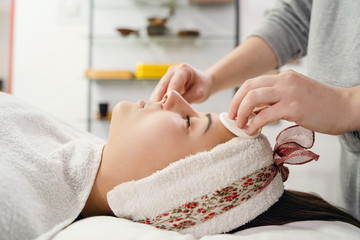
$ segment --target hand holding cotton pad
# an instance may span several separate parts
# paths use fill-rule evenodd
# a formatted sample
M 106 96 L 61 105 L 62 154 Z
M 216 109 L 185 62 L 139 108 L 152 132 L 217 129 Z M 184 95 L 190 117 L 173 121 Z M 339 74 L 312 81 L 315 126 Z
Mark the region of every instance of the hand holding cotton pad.
M 248 138 L 254 138 L 258 137 L 261 132 L 261 129 L 259 129 L 259 131 L 253 135 L 250 136 L 246 134 L 244 130 L 237 127 L 236 122 L 236 121 L 231 119 L 228 117 L 228 113 L 224 112 L 220 114 L 219 118 L 221 123 L 230 131 L 234 134 L 239 137 Z M 245 126 L 245 130 L 248 126 L 248 122 L 247 125 Z

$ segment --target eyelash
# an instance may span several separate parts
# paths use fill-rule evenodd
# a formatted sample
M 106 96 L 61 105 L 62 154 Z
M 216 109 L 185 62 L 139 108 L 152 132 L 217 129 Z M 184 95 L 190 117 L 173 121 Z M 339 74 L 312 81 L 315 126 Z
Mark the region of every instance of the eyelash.
M 188 128 L 189 128 L 191 124 L 190 120 L 190 116 L 188 115 L 187 114 L 186 118 L 188 126 Z

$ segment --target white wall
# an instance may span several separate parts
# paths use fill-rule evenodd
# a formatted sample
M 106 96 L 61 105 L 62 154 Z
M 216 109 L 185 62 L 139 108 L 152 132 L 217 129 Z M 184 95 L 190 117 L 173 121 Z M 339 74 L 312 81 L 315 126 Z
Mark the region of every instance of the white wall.
M 84 72 L 87 67 L 88 46 L 87 33 L 87 0 L 31 0 L 16 0 L 14 56 L 14 73 L 13 86 L 14 94 L 57 116 L 86 130 L 87 81 L 84 77 Z M 336 137 L 318 134 L 313 150 L 321 156 L 318 162 L 300 166 L 291 167 L 291 172 L 287 185 L 296 189 L 318 193 L 332 202 L 336 202 L 336 193 L 333 189 L 337 185 L 339 153 L 339 146 Z M 115 102 L 123 98 L 133 101 L 149 96 L 154 85 L 150 82 L 139 82 L 132 86 L 127 83 L 107 83 L 99 88 L 95 84 L 94 88 L 99 98 L 92 103 L 94 107 L 98 101 L 109 100 Z M 271 7 L 270 1 L 256 0 L 242 0 L 241 23 L 243 40 L 259 22 L 265 11 Z M 199 110 L 206 111 L 210 110 L 218 112 L 227 110 L 231 99 L 232 90 L 220 93 L 204 104 L 194 106 Z M 281 130 L 291 124 L 282 122 L 267 126 L 262 130 L 273 144 L 276 136 Z M 118 53 L 111 55 L 111 59 L 104 56 L 97 59 L 98 67 L 106 63 L 113 64 L 119 57 Z M 100 136 L 106 138 L 107 134 L 108 123 L 98 122 L 96 128 Z M 205 68 L 210 64 L 210 60 L 215 62 L 213 52 L 209 51 L 203 58 L 209 60 L 198 67 Z M 159 47 L 155 45 L 151 48 L 160 60 L 167 54 L 161 51 L 156 53 Z M 306 62 L 302 61 L 301 65 L 289 66 L 305 73 Z M 182 55 L 178 55 L 178 61 L 185 61 Z M 172 58 L 177 59 L 176 53 Z M 113 44 L 108 47 L 114 49 Z M 135 54 L 135 52 L 130 52 L 126 54 Z M 120 90 L 116 89 L 120 84 Z
M 4 85 L 4 90 L 6 90 L 6 83 L 8 76 L 8 70 L 9 48 L 9 41 L 10 19 L 10 0 L 0 0 L 0 79 L 4 80 L 5 87 Z
M 42 0 L 16 0 L 15 15 L 14 48 L 13 75 L 13 94 L 26 100 L 29 102 L 81 128 L 85 129 L 87 90 L 87 82 L 84 77 L 84 73 L 87 66 L 87 59 L 88 43 L 86 35 L 88 30 L 87 25 L 87 0 L 72 1 Z M 69 10 L 69 16 L 62 6 L 68 2 L 74 2 L 78 3 L 80 7 L 79 12 L 74 14 L 73 9 Z M 71 3 L 68 6 L 72 7 Z

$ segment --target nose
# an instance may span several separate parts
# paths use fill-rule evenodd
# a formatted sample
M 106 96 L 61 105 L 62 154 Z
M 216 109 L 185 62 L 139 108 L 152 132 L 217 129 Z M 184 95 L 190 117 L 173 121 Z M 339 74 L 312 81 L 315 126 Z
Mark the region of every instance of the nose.
M 163 105 L 163 109 L 168 111 L 172 111 L 180 114 L 183 116 L 189 115 L 194 117 L 198 117 L 199 114 L 195 111 L 187 101 L 177 92 L 173 90 L 165 94 L 161 102 Z

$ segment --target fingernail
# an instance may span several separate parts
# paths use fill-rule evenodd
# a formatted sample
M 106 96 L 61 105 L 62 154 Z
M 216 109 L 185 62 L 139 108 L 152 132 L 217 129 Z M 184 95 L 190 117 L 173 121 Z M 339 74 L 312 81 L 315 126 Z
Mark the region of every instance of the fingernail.
M 252 133 L 251 128 L 249 127 L 245 130 L 246 134 L 251 135 Z
M 229 118 L 234 120 L 235 118 L 235 114 L 234 113 L 230 113 L 229 111 L 228 116 Z
M 237 120 L 236 122 L 237 126 L 241 129 L 243 128 L 243 125 L 241 121 Z

